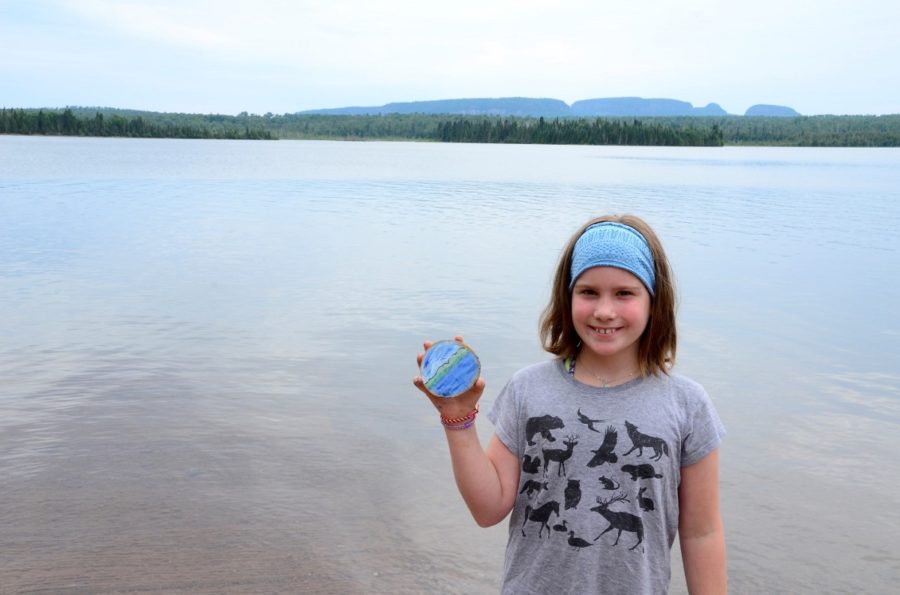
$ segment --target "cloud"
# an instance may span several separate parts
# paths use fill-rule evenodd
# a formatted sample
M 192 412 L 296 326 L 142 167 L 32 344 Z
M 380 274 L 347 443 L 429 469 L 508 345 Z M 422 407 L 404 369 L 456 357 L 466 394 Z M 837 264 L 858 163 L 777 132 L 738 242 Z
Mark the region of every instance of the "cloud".
M 900 3 L 883 0 L 837 0 L 799 1 L 639 0 L 631 2 L 523 0 L 385 1 L 241 0 L 78 0 L 22 3 L 0 0 L 4 18 L 0 20 L 0 73 L 21 98 L 32 88 L 40 90 L 39 104 L 64 104 L 87 93 L 134 97 L 149 108 L 166 102 L 167 109 L 275 111 L 467 96 L 540 96 L 571 100 L 620 95 L 678 98 L 700 105 L 716 100 L 731 112 L 740 112 L 753 103 L 784 103 L 806 113 L 845 112 L 899 111 L 900 82 L 890 75 L 900 54 L 900 38 L 892 31 L 900 16 Z M 216 100 L 197 105 L 205 97 Z
M 181 3 L 159 2 L 120 2 L 112 0 L 80 0 L 75 2 L 66 3 L 66 7 L 81 18 L 106 29 L 112 34 L 123 37 L 134 37 L 168 45 L 210 51 L 228 49 L 231 44 L 227 34 L 215 28 L 215 20 L 210 27 L 204 17 L 204 5 L 189 2 Z

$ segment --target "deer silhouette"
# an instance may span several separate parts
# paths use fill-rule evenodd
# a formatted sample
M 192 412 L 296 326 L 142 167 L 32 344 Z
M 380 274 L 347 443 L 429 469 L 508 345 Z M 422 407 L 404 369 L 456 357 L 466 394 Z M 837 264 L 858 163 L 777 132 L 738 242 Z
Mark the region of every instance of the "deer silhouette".
M 548 523 L 550 515 L 554 513 L 559 517 L 559 502 L 555 501 L 549 501 L 535 510 L 530 506 L 526 506 L 525 513 L 525 518 L 521 529 L 523 537 L 526 536 L 524 528 L 528 521 L 536 522 L 540 524 L 539 537 L 540 538 L 545 527 L 547 528 L 549 538 L 551 534 L 551 530 Z
M 562 443 L 566 445 L 566 449 L 543 449 L 542 451 L 544 458 L 544 476 L 546 477 L 550 462 L 553 461 L 558 463 L 558 469 L 557 476 L 565 475 L 565 461 L 569 459 L 573 453 L 574 446 L 578 444 L 578 436 L 568 436 Z
M 599 448 L 592 451 L 595 455 L 587 464 L 588 467 L 595 467 L 607 463 L 616 463 L 618 458 L 614 451 L 617 443 L 617 432 L 614 426 L 608 426 L 606 429 L 603 442 Z
M 637 535 L 638 541 L 629 550 L 633 550 L 643 542 L 643 524 L 641 518 L 635 515 L 626 512 L 610 511 L 609 506 L 617 502 L 630 502 L 624 493 L 607 500 L 604 500 L 599 497 L 596 498 L 598 505 L 589 510 L 599 513 L 611 524 L 593 540 L 596 541 L 603 535 L 615 528 L 618 532 L 614 546 L 617 545 L 623 531 L 632 532 Z

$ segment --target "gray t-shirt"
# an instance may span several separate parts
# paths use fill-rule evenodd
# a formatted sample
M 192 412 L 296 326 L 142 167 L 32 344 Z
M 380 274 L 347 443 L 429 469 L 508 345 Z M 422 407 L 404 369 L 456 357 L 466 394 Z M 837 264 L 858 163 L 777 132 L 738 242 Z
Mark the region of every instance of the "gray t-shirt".
M 533 365 L 514 374 L 488 413 L 498 438 L 522 461 L 519 491 L 510 519 L 502 592 L 507 594 L 556 593 L 666 594 L 671 576 L 670 551 L 677 532 L 679 512 L 678 493 L 681 468 L 695 463 L 718 447 L 725 431 L 707 394 L 700 385 L 678 374 L 643 377 L 615 387 L 601 388 L 583 384 L 567 372 L 560 360 L 552 360 Z

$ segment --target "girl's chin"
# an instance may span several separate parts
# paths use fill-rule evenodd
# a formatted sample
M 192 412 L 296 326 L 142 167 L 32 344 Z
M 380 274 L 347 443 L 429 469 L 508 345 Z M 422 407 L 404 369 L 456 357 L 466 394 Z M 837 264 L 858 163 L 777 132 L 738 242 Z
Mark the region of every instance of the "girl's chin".
M 588 347 L 593 356 L 600 358 L 607 358 L 621 355 L 624 350 L 620 349 L 609 349 L 591 348 L 589 345 Z
M 582 339 L 582 347 L 590 351 L 594 356 L 604 358 L 617 356 L 621 356 L 624 352 L 633 351 L 636 358 L 638 353 L 637 344 L 623 345 L 620 341 L 614 340 L 593 339 L 587 340 Z

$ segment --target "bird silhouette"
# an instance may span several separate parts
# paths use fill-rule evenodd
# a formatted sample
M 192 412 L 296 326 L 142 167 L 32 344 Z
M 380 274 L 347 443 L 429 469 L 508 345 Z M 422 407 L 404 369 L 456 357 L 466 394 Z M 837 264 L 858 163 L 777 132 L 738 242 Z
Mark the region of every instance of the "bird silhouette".
M 588 426 L 589 429 L 599 433 L 599 429 L 598 431 L 592 424 L 601 422 L 605 420 L 597 419 L 591 419 L 582 413 L 579 408 L 577 412 L 578 418 L 580 422 Z
M 568 529 L 566 520 L 562 520 L 562 522 L 553 526 L 553 530 L 560 532 L 566 532 Z
M 607 463 L 616 463 L 618 458 L 614 451 L 617 443 L 617 430 L 612 426 L 608 426 L 605 433 L 603 442 L 599 449 L 593 450 L 594 456 L 587 464 L 588 467 L 595 467 Z
M 565 501 L 565 508 L 566 510 L 577 507 L 582 495 L 580 487 L 580 481 L 570 479 L 564 491 Z
M 574 548 L 582 548 L 591 546 L 595 544 L 593 544 L 584 540 L 584 539 L 574 536 L 574 531 L 570 529 L 569 533 L 568 544 Z

